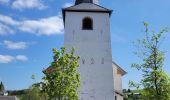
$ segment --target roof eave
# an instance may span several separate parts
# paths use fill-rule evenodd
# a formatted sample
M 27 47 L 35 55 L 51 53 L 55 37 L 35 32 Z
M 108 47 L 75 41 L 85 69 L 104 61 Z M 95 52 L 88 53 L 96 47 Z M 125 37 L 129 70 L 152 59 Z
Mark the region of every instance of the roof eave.
M 111 62 L 114 64 L 123 72 L 122 75 L 123 76 L 127 74 L 128 73 L 117 64 L 113 61 Z

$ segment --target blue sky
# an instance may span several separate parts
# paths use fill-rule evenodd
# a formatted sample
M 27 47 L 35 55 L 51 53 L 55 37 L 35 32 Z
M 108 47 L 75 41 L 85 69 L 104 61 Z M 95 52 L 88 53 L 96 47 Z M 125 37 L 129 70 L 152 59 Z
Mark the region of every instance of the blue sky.
M 32 73 L 36 75 L 36 82 L 40 81 L 42 76 L 42 70 L 47 67 L 52 59 L 52 54 L 51 49 L 55 47 L 55 48 L 59 48 L 63 46 L 64 34 L 64 29 L 62 21 L 61 8 L 72 5 L 74 2 L 74 0 L 0 0 L 0 81 L 3 81 L 7 89 L 22 89 L 27 88 L 34 82 L 31 78 Z M 128 89 L 128 80 L 134 80 L 139 81 L 141 77 L 140 73 L 130 67 L 131 64 L 135 62 L 141 62 L 132 52 L 135 51 L 135 47 L 133 46 L 132 42 L 137 40 L 144 36 L 144 28 L 142 22 L 145 21 L 149 22 L 151 27 L 150 28 L 157 31 L 164 27 L 170 27 L 170 15 L 169 11 L 170 7 L 170 0 L 99 0 L 100 4 L 105 7 L 112 9 L 114 11 L 111 17 L 112 48 L 113 60 L 129 73 L 123 77 L 123 87 Z M 170 76 L 170 70 L 168 61 L 170 60 L 170 38 L 168 33 L 166 38 L 161 48 L 166 51 L 165 70 Z

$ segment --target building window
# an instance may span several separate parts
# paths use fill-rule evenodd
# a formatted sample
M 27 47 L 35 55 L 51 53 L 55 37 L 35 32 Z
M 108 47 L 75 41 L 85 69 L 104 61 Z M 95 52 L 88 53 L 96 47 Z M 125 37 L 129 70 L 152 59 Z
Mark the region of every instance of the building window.
M 82 29 L 85 30 L 93 30 L 93 20 L 91 18 L 87 17 L 83 19 L 82 25 Z
M 117 100 L 117 96 L 115 96 L 115 100 Z

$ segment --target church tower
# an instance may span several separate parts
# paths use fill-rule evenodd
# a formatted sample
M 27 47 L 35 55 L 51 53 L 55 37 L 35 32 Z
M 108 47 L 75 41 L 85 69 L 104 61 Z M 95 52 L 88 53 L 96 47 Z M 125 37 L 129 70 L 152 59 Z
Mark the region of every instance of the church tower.
M 64 41 L 64 46 L 69 50 L 73 47 L 75 48 L 76 52 L 77 55 L 81 57 L 79 62 L 80 66 L 79 70 L 81 79 L 81 86 L 79 90 L 79 100 L 114 100 L 114 91 L 112 61 L 111 39 L 110 26 L 110 17 L 112 12 L 113 11 L 106 8 L 99 6 L 97 0 L 76 0 L 75 5 L 70 7 L 66 8 L 63 9 L 63 16 L 65 28 Z

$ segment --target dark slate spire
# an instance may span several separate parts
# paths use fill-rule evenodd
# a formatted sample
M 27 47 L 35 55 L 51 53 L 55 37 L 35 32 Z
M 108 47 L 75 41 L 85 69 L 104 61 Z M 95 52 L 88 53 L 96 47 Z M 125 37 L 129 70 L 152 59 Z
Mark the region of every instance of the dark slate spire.
M 76 0 L 75 5 L 77 5 L 81 3 L 94 3 L 93 0 Z

